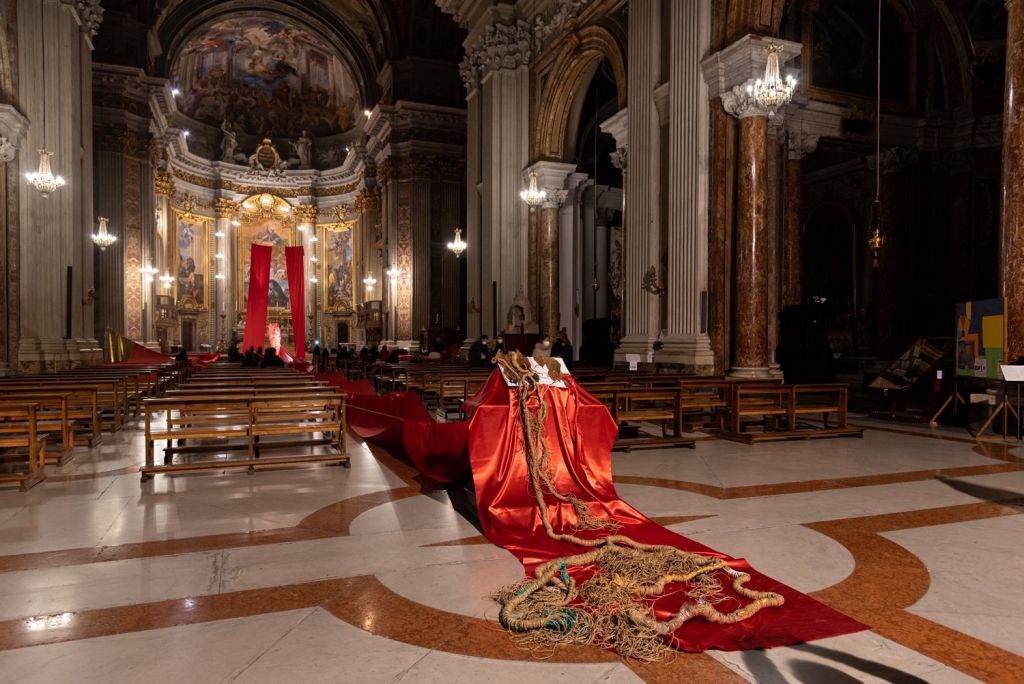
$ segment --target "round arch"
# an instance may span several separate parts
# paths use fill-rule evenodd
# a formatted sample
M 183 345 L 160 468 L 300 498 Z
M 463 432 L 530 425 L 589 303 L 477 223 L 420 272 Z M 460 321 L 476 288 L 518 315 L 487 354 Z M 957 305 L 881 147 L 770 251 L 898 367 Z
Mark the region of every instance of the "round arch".
M 564 160 L 570 143 L 566 140 L 572 118 L 579 118 L 583 98 L 586 93 L 586 86 L 603 60 L 607 59 L 611 65 L 618 90 L 618 110 L 624 108 L 627 102 L 626 83 L 626 69 L 623 46 L 615 35 L 603 26 L 593 25 L 584 28 L 572 34 L 556 58 L 545 83 L 537 111 L 534 140 L 533 159 Z

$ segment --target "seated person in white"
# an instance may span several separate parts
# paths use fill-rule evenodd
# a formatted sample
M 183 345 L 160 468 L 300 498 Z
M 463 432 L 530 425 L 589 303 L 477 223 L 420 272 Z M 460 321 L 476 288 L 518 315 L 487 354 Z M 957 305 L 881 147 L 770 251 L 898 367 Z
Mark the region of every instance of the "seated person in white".
M 541 361 L 551 356 L 551 347 L 550 336 L 546 334 L 542 334 L 539 341 L 536 343 L 531 355 L 534 360 Z

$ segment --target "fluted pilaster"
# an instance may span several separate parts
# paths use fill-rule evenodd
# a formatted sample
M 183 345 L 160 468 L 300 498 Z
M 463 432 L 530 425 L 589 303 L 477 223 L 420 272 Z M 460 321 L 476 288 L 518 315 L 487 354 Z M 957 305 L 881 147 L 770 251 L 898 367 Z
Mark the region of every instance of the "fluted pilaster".
M 694 373 L 711 373 L 714 369 L 714 360 L 708 335 L 702 325 L 701 302 L 707 290 L 708 255 L 708 146 L 709 112 L 707 87 L 699 71 L 694 68 L 706 54 L 710 44 L 710 7 L 708 3 L 674 2 L 671 8 L 669 159 L 669 209 L 667 219 L 667 334 L 663 348 L 657 355 L 657 361 L 675 363 Z
M 629 7 L 628 48 L 628 91 L 629 111 L 628 120 L 629 164 L 625 179 L 624 239 L 623 338 L 616 358 L 621 361 L 627 353 L 647 354 L 660 330 L 659 297 L 643 290 L 644 275 L 651 266 L 658 268 L 661 258 L 661 248 L 658 229 L 660 180 L 659 166 L 660 134 L 653 96 L 654 87 L 661 82 L 661 0 L 634 0 Z

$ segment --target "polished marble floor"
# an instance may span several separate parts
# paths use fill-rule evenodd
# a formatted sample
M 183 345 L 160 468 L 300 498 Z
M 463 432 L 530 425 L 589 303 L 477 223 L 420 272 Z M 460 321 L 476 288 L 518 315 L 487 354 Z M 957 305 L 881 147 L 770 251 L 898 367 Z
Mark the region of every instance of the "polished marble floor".
M 352 468 L 321 467 L 166 476 L 140 483 L 141 438 L 137 425 L 118 433 L 62 468 L 48 467 L 48 480 L 28 492 L 0 489 L 0 682 L 471 682 L 854 682 L 1024 682 L 1024 479 L 1024 452 L 1013 443 L 977 443 L 962 431 L 922 429 L 862 420 L 864 439 L 744 445 L 703 438 L 696 448 L 615 453 L 615 476 L 620 495 L 649 516 L 720 551 L 747 558 L 756 568 L 870 625 L 870 631 L 769 651 L 683 655 L 656 665 L 628 662 L 594 648 L 562 649 L 546 662 L 533 661 L 498 626 L 488 592 L 521 576 L 521 567 L 510 554 L 487 543 L 452 507 L 445 494 L 422 489 L 412 470 L 387 454 L 351 441 Z

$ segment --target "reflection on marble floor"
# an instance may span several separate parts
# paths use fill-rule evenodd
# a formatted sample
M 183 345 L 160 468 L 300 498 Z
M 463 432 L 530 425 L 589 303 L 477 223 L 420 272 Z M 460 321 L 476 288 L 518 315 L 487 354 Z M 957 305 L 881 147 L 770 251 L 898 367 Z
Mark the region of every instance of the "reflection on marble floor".
M 322 467 L 177 476 L 140 483 L 141 437 L 137 429 L 124 430 L 62 468 L 48 467 L 49 480 L 29 492 L 0 491 L 0 682 L 242 681 L 263 682 L 521 681 L 543 677 L 565 682 L 704 681 L 812 682 L 1024 680 L 1024 594 L 1017 581 L 1024 569 L 1017 547 L 1024 536 L 1022 451 L 1013 444 L 978 447 L 961 433 L 903 429 L 864 421 L 865 439 L 750 445 L 703 439 L 695 450 L 654 450 L 614 455 L 619 494 L 649 516 L 678 521 L 670 528 L 728 554 L 745 557 L 761 571 L 849 612 L 870 605 L 875 613 L 853 615 L 873 630 L 772 651 L 681 655 L 669 664 L 639 665 L 593 649 L 559 655 L 551 662 L 532 662 L 497 626 L 488 591 L 518 577 L 522 569 L 510 554 L 487 543 L 463 543 L 479 535 L 442 497 L 423 492 L 402 463 L 351 441 L 352 468 Z M 889 577 L 874 578 L 880 548 L 907 561 Z M 885 601 L 891 581 L 903 581 L 918 593 Z

